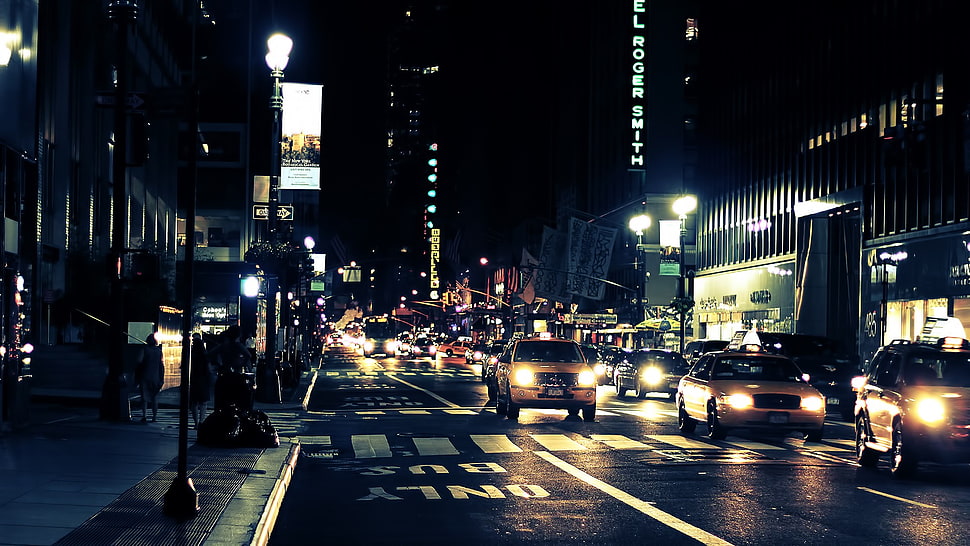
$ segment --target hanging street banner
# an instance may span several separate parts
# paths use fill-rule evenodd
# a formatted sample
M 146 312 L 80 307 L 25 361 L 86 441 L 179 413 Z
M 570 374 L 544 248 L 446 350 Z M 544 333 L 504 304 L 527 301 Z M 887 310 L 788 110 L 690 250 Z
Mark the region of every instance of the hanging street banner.
M 281 174 L 279 190 L 320 190 L 320 167 L 322 108 L 322 85 L 294 83 L 281 83 L 283 99 L 281 151 Z
M 659 272 L 661 276 L 680 276 L 680 227 L 681 223 L 680 220 L 659 220 L 660 242 L 660 263 Z
M 605 294 L 605 283 L 601 281 L 607 277 L 617 230 L 612 228 L 600 227 L 576 218 L 570 218 L 569 227 L 567 291 L 571 294 L 595 300 L 602 300 Z

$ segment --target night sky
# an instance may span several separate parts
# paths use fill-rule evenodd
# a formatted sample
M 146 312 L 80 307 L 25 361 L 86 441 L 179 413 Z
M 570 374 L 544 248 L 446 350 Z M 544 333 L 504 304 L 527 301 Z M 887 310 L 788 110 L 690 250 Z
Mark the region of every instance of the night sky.
M 291 35 L 295 43 L 285 75 L 285 81 L 324 84 L 322 182 L 325 213 L 320 223 L 324 239 L 337 234 L 352 252 L 364 252 L 368 238 L 381 236 L 374 200 L 384 188 L 385 105 L 388 31 L 401 17 L 407 4 L 434 5 L 430 2 L 335 2 L 311 0 L 252 0 L 252 28 L 249 32 L 249 1 L 209 0 L 205 3 L 216 21 L 213 37 L 200 40 L 200 50 L 209 56 L 201 62 L 202 120 L 244 122 L 250 114 L 253 143 L 251 161 L 254 174 L 268 171 L 269 153 L 262 153 L 271 118 L 268 104 L 271 82 L 264 60 L 266 38 L 276 30 Z M 444 91 L 438 107 L 443 120 L 436 129 L 442 145 L 441 178 L 459 185 L 460 220 L 464 236 L 463 262 L 493 251 L 516 221 L 547 209 L 551 198 L 547 165 L 548 86 L 543 84 L 552 76 L 548 61 L 551 26 L 547 13 L 553 12 L 551 1 L 511 2 L 507 11 L 499 5 L 460 1 L 444 2 L 448 24 L 428 36 L 429 64 L 440 64 Z

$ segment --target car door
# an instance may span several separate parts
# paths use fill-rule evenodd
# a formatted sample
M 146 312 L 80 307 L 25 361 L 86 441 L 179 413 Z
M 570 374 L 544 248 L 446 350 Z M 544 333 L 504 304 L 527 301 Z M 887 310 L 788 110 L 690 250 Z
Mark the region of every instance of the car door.
M 709 397 L 709 391 L 710 369 L 716 359 L 710 355 L 702 356 L 686 375 L 681 380 L 679 390 L 685 409 L 690 416 L 696 419 L 704 419 L 706 415 L 706 404 Z
M 891 447 L 893 420 L 896 414 L 899 394 L 896 388 L 900 375 L 902 360 L 902 356 L 896 353 L 883 355 L 874 365 L 871 370 L 862 394 L 873 440 L 886 448 Z

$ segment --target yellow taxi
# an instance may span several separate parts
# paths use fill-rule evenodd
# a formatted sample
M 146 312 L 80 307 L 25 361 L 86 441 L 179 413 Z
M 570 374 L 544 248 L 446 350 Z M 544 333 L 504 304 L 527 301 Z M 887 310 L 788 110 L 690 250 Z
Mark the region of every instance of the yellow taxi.
M 533 337 L 520 339 L 511 343 L 499 358 L 495 374 L 496 388 L 496 413 L 505 414 L 508 419 L 518 419 L 520 408 L 542 408 L 565 409 L 570 416 L 578 416 L 581 411 L 584 421 L 595 420 L 597 378 L 577 343 L 571 340 L 554 338 L 546 333 Z
M 855 437 L 857 461 L 863 467 L 875 467 L 881 455 L 888 454 L 892 476 L 902 477 L 912 474 L 921 461 L 944 463 L 970 463 L 970 342 L 963 338 L 947 337 L 926 343 L 897 340 L 879 349 L 874 356 L 865 375 L 857 386 Z
M 679 429 L 683 433 L 693 433 L 698 422 L 707 423 L 707 435 L 713 439 L 723 439 L 731 429 L 744 429 L 785 434 L 801 432 L 807 441 L 819 442 L 822 438 L 825 414 L 825 397 L 809 383 L 809 378 L 787 357 L 765 353 L 755 336 L 746 336 L 742 342 L 729 345 L 725 350 L 704 354 L 679 381 L 676 396 Z

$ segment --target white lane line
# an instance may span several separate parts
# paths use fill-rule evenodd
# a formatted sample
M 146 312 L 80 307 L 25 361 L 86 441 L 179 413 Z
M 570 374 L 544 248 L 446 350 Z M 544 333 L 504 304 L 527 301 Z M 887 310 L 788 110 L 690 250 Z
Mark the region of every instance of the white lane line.
M 856 489 L 866 492 L 881 496 L 902 502 L 918 506 L 929 508 L 938 508 L 938 506 L 927 504 L 897 496 L 876 490 L 865 487 L 859 486 Z
M 323 445 L 328 446 L 332 445 L 332 441 L 331 436 L 297 436 L 296 438 L 303 444 Z
M 587 449 L 583 445 L 562 434 L 531 434 L 530 436 L 545 448 L 551 451 L 583 450 Z
M 432 413 L 427 410 L 400 410 L 398 414 L 407 415 L 428 415 Z
M 516 445 L 505 435 L 477 435 L 473 434 L 469 437 L 486 453 L 503 453 L 520 452 L 523 450 Z
M 476 415 L 480 412 L 471 410 L 463 409 L 445 409 L 444 413 L 452 415 Z
M 790 449 L 784 446 L 768 444 L 752 441 L 731 441 L 727 444 L 745 449 L 758 452 L 763 451 L 782 450 L 786 450 Z
M 420 455 L 455 455 L 460 454 L 448 438 L 433 438 L 413 438 L 413 441 Z
M 719 449 L 719 446 L 704 442 L 694 440 L 678 435 L 647 435 L 648 438 L 684 449 Z
M 430 391 L 420 387 L 402 379 L 392 375 L 388 375 L 387 377 L 428 395 L 446 405 L 452 408 L 459 408 L 462 406 L 451 402 Z
M 379 435 L 353 435 L 351 439 L 354 452 L 356 458 L 367 458 L 388 457 L 393 456 L 386 438 L 383 434 Z
M 643 443 L 621 435 L 607 435 L 593 434 L 590 438 L 596 441 L 601 442 L 614 449 L 652 449 L 652 447 Z
M 567 473 L 583 482 L 596 488 L 659 522 L 680 532 L 703 544 L 721 546 L 732 546 L 730 543 L 657 508 L 651 504 L 592 476 L 547 452 L 536 450 L 535 454 Z

